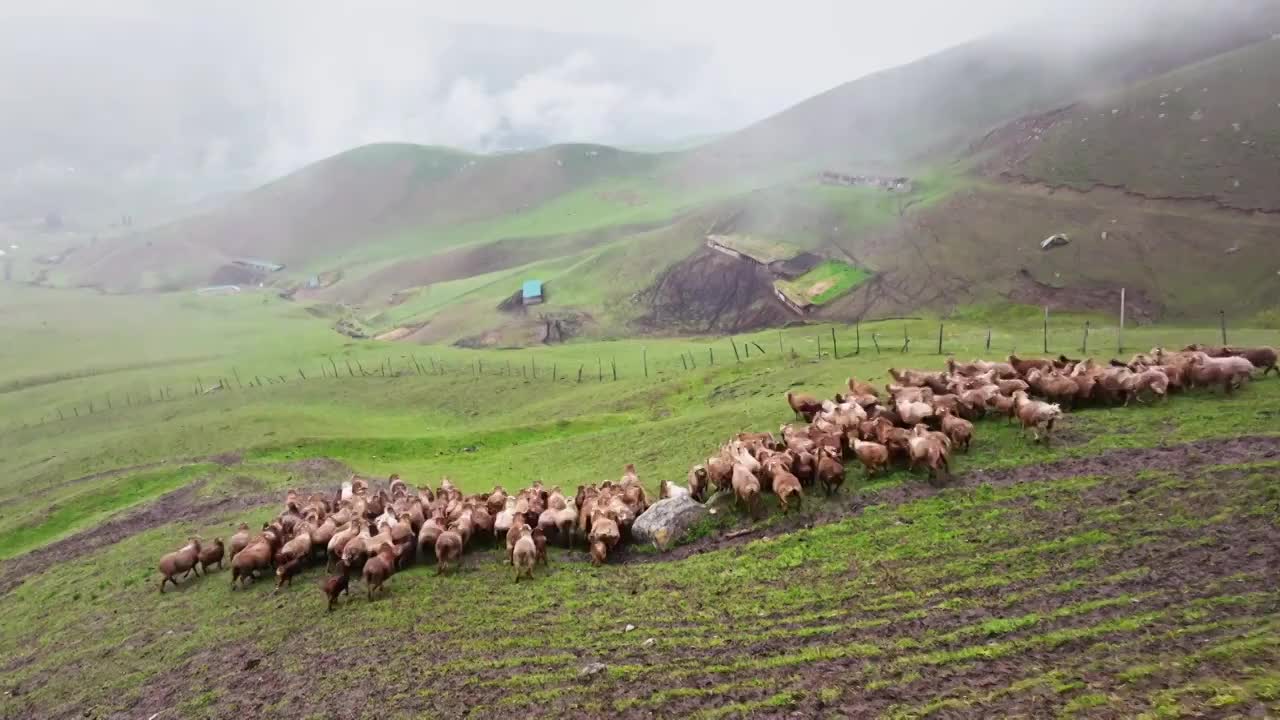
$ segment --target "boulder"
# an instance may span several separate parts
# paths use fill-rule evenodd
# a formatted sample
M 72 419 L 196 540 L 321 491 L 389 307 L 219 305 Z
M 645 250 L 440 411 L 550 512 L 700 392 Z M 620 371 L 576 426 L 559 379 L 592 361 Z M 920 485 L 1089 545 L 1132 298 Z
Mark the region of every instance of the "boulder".
M 663 499 L 653 504 L 635 520 L 631 530 L 633 538 L 639 543 L 651 543 L 661 551 L 665 551 L 686 534 L 692 526 L 707 516 L 708 511 L 706 507 L 689 497 L 684 496 Z

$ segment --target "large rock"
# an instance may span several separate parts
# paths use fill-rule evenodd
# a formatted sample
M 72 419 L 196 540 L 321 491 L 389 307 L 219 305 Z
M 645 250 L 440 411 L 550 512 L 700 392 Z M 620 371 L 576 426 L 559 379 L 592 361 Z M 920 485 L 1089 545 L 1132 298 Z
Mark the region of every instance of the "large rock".
M 686 496 L 661 499 L 652 505 L 635 520 L 631 530 L 633 537 L 637 542 L 654 544 L 660 551 L 664 551 L 685 535 L 692 526 L 707 516 L 708 510 L 701 504 Z

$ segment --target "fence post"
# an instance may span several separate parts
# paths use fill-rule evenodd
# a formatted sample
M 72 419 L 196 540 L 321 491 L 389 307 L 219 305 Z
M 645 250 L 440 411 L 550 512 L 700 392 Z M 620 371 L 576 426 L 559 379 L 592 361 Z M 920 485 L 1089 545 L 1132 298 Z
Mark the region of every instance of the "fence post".
M 613 379 L 616 382 L 618 378 L 617 373 L 616 357 L 611 359 Z
M 1120 322 L 1117 337 L 1117 352 L 1123 352 L 1123 333 L 1125 321 L 1125 296 L 1126 292 L 1125 288 L 1121 288 L 1120 315 Z
M 1219 310 L 1220 317 L 1220 321 L 1222 345 L 1225 347 L 1228 343 L 1227 338 L 1227 332 L 1225 320 L 1225 310 Z
M 709 364 L 714 366 L 714 349 L 711 347 L 709 347 Z
M 241 383 L 237 368 L 233 366 L 233 374 L 237 381 L 237 385 L 239 389 L 243 387 Z
M 577 376 L 577 382 L 580 384 L 582 381 L 582 377 L 584 365 L 580 364 Z
M 73 411 L 75 415 L 75 417 L 79 417 L 78 411 L 78 407 L 74 406 L 73 407 Z
M 64 420 L 64 417 L 62 412 L 59 408 L 57 411 L 59 416 L 59 421 Z
M 736 345 L 736 341 L 732 336 L 730 339 L 732 345 L 736 360 L 739 363 L 741 363 L 741 358 L 739 354 L 738 349 Z
M 692 369 L 696 369 L 696 362 L 694 354 L 691 350 L 688 354 L 690 363 Z M 683 351 L 682 353 L 682 359 L 683 357 Z
M 1043 334 L 1043 350 L 1044 354 L 1048 354 L 1048 334 L 1049 312 L 1049 308 L 1046 304 L 1044 307 Z
M 991 334 L 992 332 L 990 326 L 987 331 L 986 338 L 985 348 L 988 353 L 990 352 L 991 344 Z
M 537 378 L 536 357 L 531 357 L 532 376 L 535 380 Z
M 817 358 L 820 362 L 822 355 L 821 340 L 821 335 L 817 335 Z
M 750 343 L 744 341 L 744 345 L 745 355 L 748 360 L 750 356 Z
M 301 379 L 305 381 L 307 379 L 301 368 L 297 368 L 298 373 L 301 378 Z
M 873 331 L 872 336 L 873 343 L 876 350 L 878 356 L 881 351 L 878 342 L 878 333 Z
M 335 379 L 339 377 L 337 367 L 331 355 L 329 358 L 334 374 Z
M 1086 320 L 1084 326 L 1083 338 L 1082 342 L 1082 346 L 1081 350 L 1082 354 L 1087 355 L 1088 351 L 1087 348 L 1090 326 L 1090 321 Z
M 554 383 L 556 379 L 558 372 L 558 364 L 553 362 L 553 372 L 550 380 Z
M 940 323 L 939 327 L 938 338 L 938 347 L 937 354 L 942 356 L 943 352 L 943 332 L 944 324 Z
M 839 360 L 838 347 L 836 333 L 834 327 L 831 328 L 832 348 L 832 353 L 833 359 Z
M 856 344 L 855 351 L 855 355 L 860 355 L 860 321 L 855 323 L 855 340 Z
M 904 345 L 901 351 L 904 354 L 908 352 L 909 348 L 910 339 L 908 333 L 907 327 L 904 323 L 903 330 L 904 328 Z
M 681 356 L 682 364 L 684 370 L 686 371 L 689 370 L 687 361 L 685 356 L 682 352 Z
M 779 351 L 780 355 L 784 355 L 783 339 L 783 335 L 780 329 L 778 333 L 779 347 Z
M 602 362 L 599 356 L 597 357 L 598 371 L 598 381 L 601 382 L 603 381 Z
M 760 354 L 762 355 L 766 354 L 762 347 L 757 343 L 753 341 L 750 343 L 755 346 Z

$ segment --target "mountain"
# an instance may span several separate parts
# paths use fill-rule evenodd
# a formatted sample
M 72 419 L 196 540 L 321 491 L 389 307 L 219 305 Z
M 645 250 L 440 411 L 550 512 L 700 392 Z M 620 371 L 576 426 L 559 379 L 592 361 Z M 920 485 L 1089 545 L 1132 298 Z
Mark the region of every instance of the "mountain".
M 1226 306 L 1245 314 L 1279 302 L 1272 265 L 1280 180 L 1275 174 L 1280 128 L 1280 92 L 1275 75 L 1280 7 L 1269 2 L 1143 4 L 1135 13 L 1087 23 L 1023 27 L 842 85 L 748 128 L 684 150 L 649 155 L 595 145 L 562 145 L 529 152 L 483 155 L 411 145 L 369 145 L 326 159 L 196 217 L 80 249 L 37 276 L 42 282 L 93 285 L 111 291 L 182 289 L 237 278 L 294 288 L 299 300 L 355 306 L 349 321 L 395 337 L 489 345 L 518 344 L 580 334 L 731 331 L 792 320 L 799 309 L 816 318 L 872 317 L 923 308 L 948 311 L 995 300 L 1082 310 L 1111 310 L 1124 286 L 1137 319 L 1207 316 Z M 507 301 L 525 278 L 546 282 L 547 302 L 526 312 Z M 228 262 L 243 255 L 286 264 L 286 271 L 262 278 L 228 271 Z M 795 274 L 813 281 L 808 309 L 795 307 Z M 794 257 L 794 266 L 755 264 L 735 257 L 743 249 L 764 263 Z M 1061 232 L 1069 243 L 1041 250 L 1041 240 Z M 726 238 L 719 253 L 704 246 L 707 235 Z

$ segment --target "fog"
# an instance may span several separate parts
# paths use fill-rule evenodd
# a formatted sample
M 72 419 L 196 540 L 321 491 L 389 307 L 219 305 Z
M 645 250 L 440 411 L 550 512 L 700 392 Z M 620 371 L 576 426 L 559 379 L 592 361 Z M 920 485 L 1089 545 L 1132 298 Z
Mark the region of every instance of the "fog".
M 1097 16 L 1086 2 L 1066 5 L 1045 0 L 920 0 L 910 3 L 802 0 L 750 4 L 717 0 L 620 4 L 569 0 L 468 2 L 270 3 L 265 8 L 136 0 L 102 3 L 4 1 L 0 6 L 0 218 L 50 212 L 88 215 L 126 203 L 146 211 L 250 187 L 342 150 L 368 142 L 401 141 L 454 146 L 477 152 L 507 151 L 570 140 L 650 147 L 738 129 L 835 85 L 1011 26 L 1056 15 L 1076 21 Z

